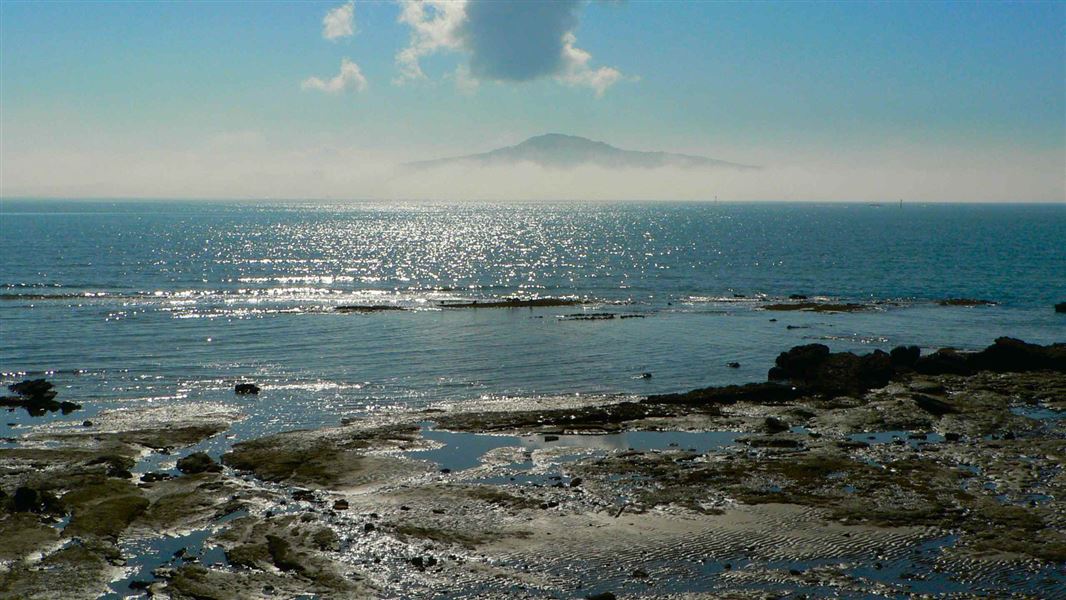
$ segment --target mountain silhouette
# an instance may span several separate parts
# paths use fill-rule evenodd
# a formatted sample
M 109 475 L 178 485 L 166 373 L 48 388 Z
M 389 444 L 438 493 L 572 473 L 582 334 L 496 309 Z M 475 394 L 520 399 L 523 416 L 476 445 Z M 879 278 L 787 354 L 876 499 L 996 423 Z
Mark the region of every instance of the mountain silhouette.
M 530 138 L 516 145 L 500 148 L 482 153 L 407 163 L 403 166 L 420 169 L 459 165 L 476 166 L 504 166 L 532 163 L 545 167 L 563 169 L 584 166 L 624 169 L 650 169 L 664 167 L 677 167 L 695 169 L 707 168 L 744 170 L 755 169 L 759 167 L 734 163 L 701 156 L 655 151 L 636 151 L 622 149 L 603 142 L 577 136 L 551 133 Z

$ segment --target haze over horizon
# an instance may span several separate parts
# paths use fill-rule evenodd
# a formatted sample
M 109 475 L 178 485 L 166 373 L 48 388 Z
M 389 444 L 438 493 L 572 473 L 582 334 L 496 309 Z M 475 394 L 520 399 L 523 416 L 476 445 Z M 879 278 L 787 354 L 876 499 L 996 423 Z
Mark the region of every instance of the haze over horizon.
M 1066 202 L 1066 5 L 1059 3 L 724 4 L 720 3 L 412 1 L 393 2 L 219 3 L 180 4 L 3 2 L 0 15 L 0 197 L 103 198 L 693 200 L 796 200 L 1021 201 Z M 448 162 L 413 172 L 402 164 L 489 153 L 547 133 L 567 134 L 630 151 L 625 161 L 542 155 L 534 159 Z M 634 154 L 660 152 L 761 167 L 757 169 L 695 168 L 684 162 Z

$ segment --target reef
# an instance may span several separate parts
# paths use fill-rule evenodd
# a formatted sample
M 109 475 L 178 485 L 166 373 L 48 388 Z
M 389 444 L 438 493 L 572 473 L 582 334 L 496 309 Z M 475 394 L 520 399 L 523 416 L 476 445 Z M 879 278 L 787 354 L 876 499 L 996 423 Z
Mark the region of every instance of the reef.
M 222 453 L 203 450 L 240 415 L 197 409 L 181 413 L 99 414 L 90 425 L 32 431 L 0 450 L 0 596 L 24 598 L 94 598 L 110 591 L 174 598 L 349 597 L 700 597 L 754 598 L 786 594 L 861 596 L 1053 596 L 1066 586 L 1066 512 L 1061 501 L 1066 493 L 1066 344 L 1042 346 L 1002 337 L 979 353 L 899 347 L 890 352 L 835 353 L 820 344 L 797 346 L 778 355 L 766 381 L 659 395 L 498 404 L 491 410 L 447 406 L 355 419 L 335 427 L 287 432 L 233 443 Z

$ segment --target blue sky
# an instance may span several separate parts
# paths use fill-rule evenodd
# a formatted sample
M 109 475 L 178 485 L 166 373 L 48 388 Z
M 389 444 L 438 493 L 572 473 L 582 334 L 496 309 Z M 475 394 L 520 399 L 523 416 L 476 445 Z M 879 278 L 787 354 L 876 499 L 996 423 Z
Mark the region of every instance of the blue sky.
M 859 199 L 901 195 L 932 200 L 1066 200 L 1066 3 L 735 3 L 681 2 L 429 3 L 418 20 L 409 17 L 418 5 L 397 2 L 37 3 L 4 1 L 0 7 L 0 121 L 4 196 L 33 196 L 354 197 L 430 195 L 447 181 L 397 183 L 386 167 L 397 162 L 487 150 L 545 132 L 573 133 L 628 148 L 687 152 L 767 167 L 761 183 L 667 174 L 646 185 L 650 192 L 675 179 L 684 180 L 664 197 L 695 197 L 710 187 L 736 198 Z M 573 192 L 553 187 L 543 192 L 579 197 L 603 179 L 591 173 L 572 176 Z M 510 194 L 487 175 L 496 196 Z

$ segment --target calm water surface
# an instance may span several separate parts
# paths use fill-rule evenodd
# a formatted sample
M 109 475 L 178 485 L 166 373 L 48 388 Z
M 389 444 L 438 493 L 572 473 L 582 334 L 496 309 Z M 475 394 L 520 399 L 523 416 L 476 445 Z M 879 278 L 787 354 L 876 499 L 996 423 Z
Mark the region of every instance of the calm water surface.
M 1038 342 L 1066 341 L 1066 318 L 1050 308 L 1066 299 L 1066 205 L 667 204 L 474 204 L 5 201 L 0 206 L 0 365 L 5 382 L 46 372 L 65 397 L 86 404 L 86 410 L 66 418 L 79 420 L 97 410 L 140 403 L 224 402 L 252 415 L 244 434 L 325 424 L 381 407 L 412 406 L 493 396 L 664 392 L 764 378 L 775 354 L 792 345 L 820 341 L 836 349 L 889 348 L 900 343 L 977 348 L 1004 334 Z M 440 310 L 441 301 L 515 296 L 579 297 L 596 303 L 579 308 Z M 872 304 L 871 310 L 850 314 L 769 313 L 758 307 L 792 293 Z M 361 315 L 333 313 L 339 304 L 395 304 L 416 310 Z M 558 317 L 577 312 L 641 314 L 644 318 L 576 322 Z M 266 387 L 256 401 L 233 397 L 233 381 L 252 378 Z M 951 297 L 986 298 L 1000 303 L 994 307 L 943 308 L 934 301 Z

